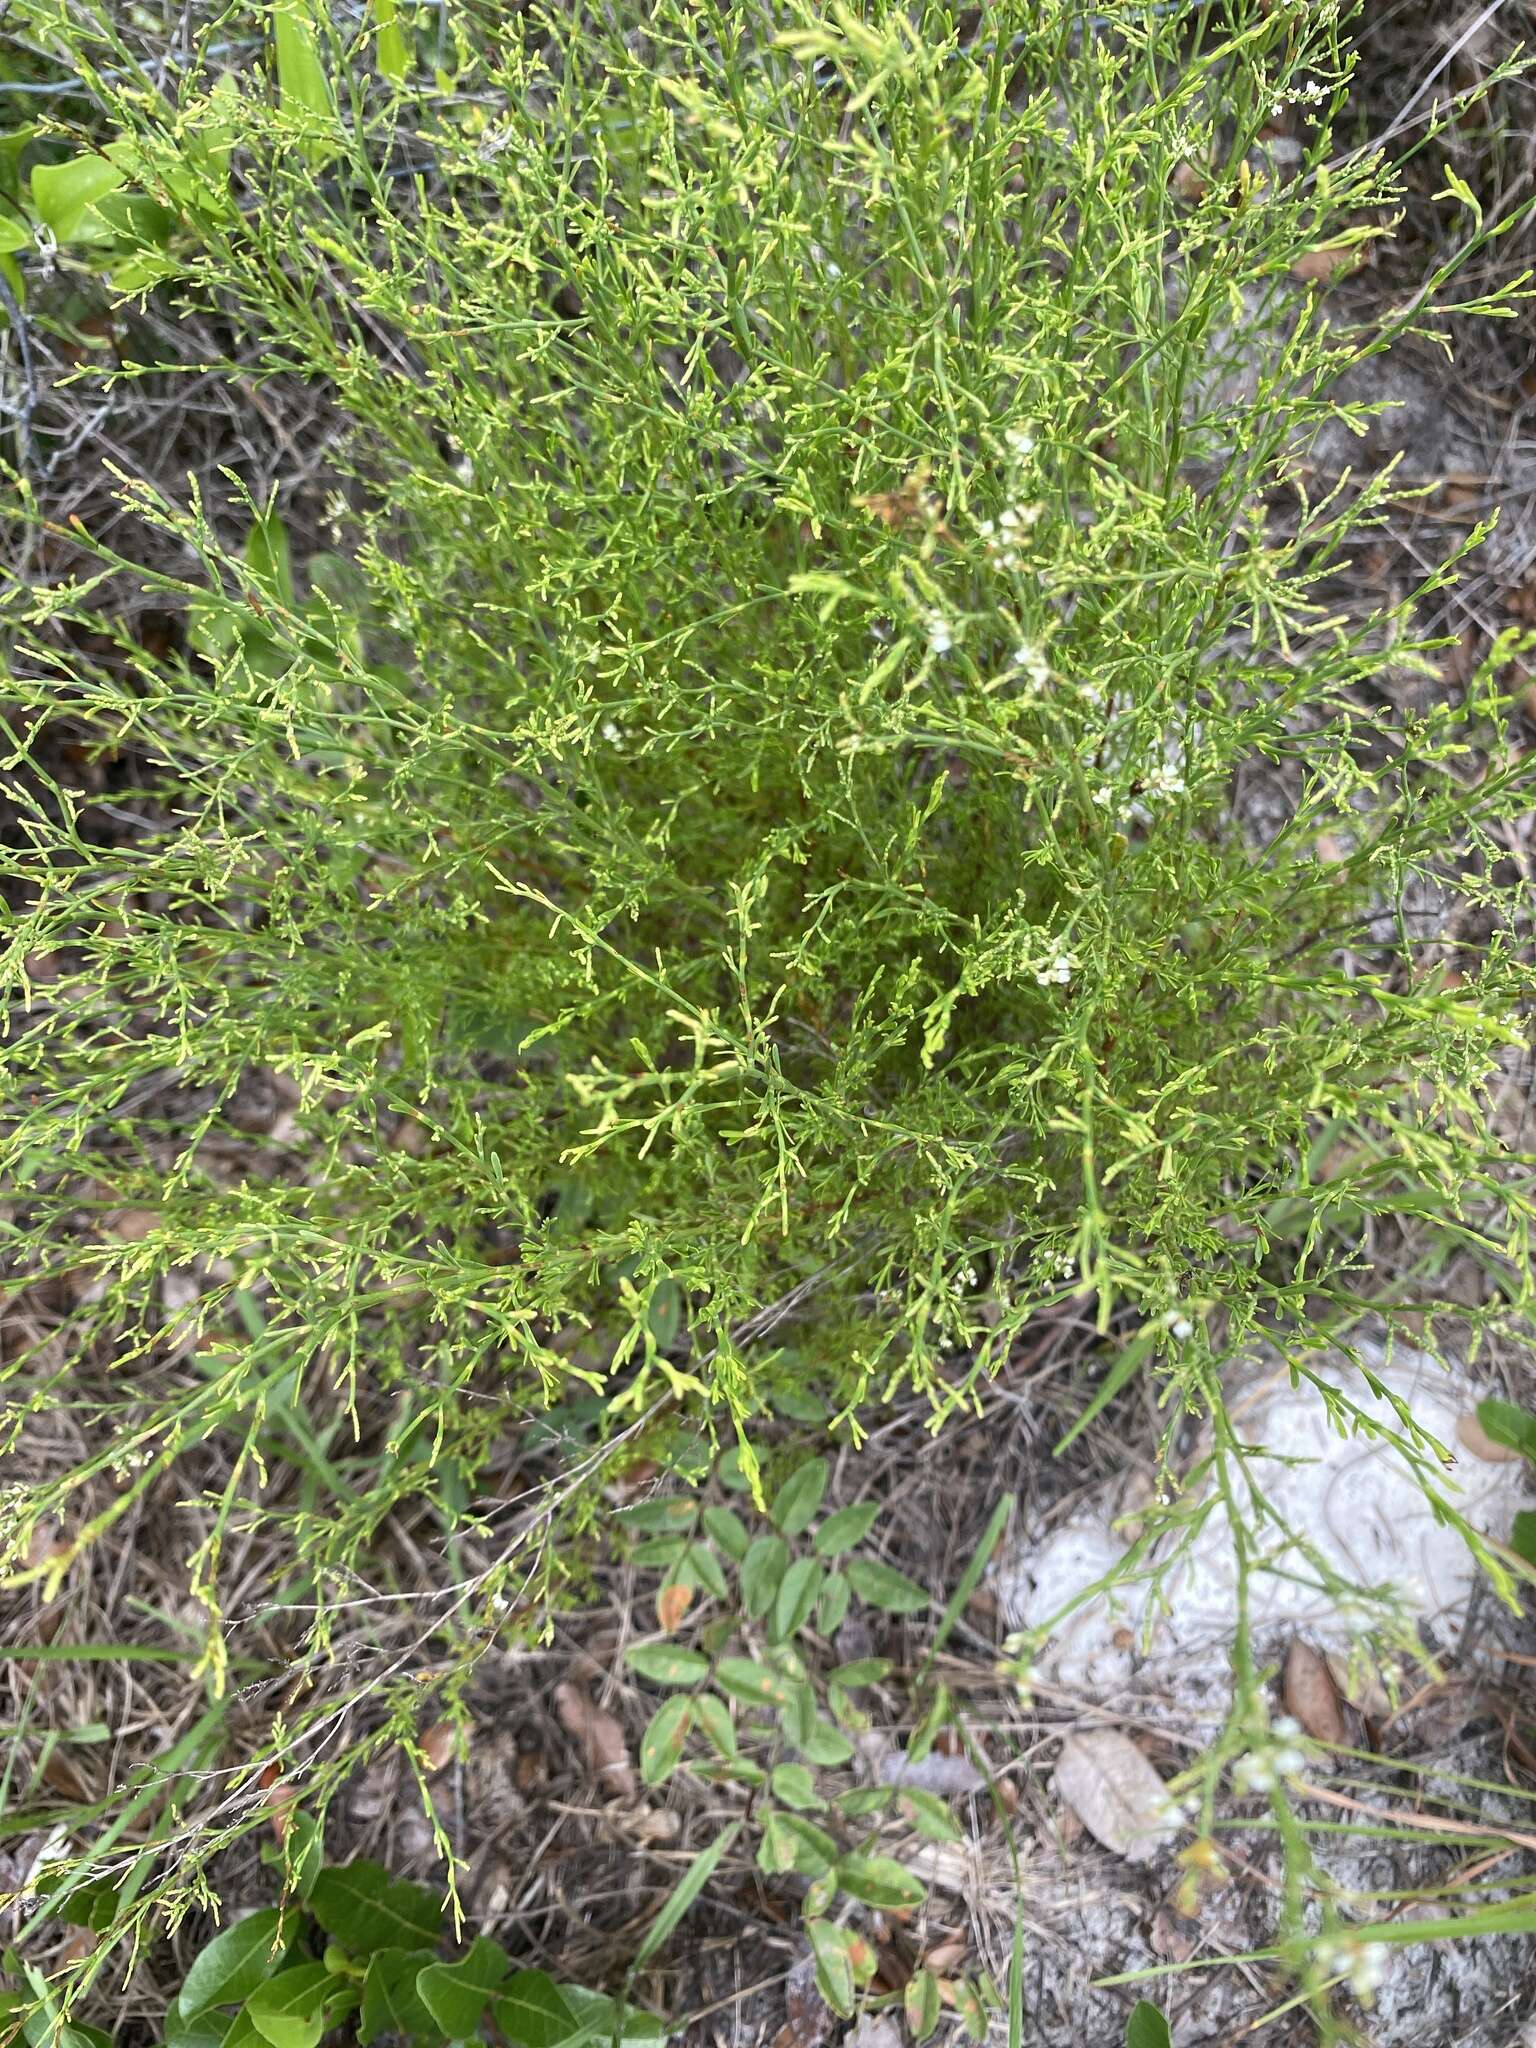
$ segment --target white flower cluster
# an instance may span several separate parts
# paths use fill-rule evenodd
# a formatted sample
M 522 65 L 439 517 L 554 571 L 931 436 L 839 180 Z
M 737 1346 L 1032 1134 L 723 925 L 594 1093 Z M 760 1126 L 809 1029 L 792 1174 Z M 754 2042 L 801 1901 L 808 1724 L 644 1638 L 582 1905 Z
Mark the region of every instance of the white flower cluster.
M 1026 534 L 1038 523 L 1044 508 L 1038 503 L 1005 506 L 995 522 L 989 519 L 980 521 L 978 528 L 991 560 L 1001 569 L 1015 569 L 1019 563 L 1018 547 Z
M 1235 1763 L 1233 1770 L 1234 1789 L 1241 1795 L 1272 1792 L 1278 1788 L 1283 1780 L 1296 1775 L 1304 1768 L 1307 1760 L 1302 1726 L 1292 1716 L 1277 1717 L 1271 1726 L 1268 1741 L 1258 1744 Z
M 1012 657 L 1012 665 L 1024 673 L 1035 688 L 1042 688 L 1050 681 L 1051 669 L 1041 650 L 1032 643 L 1023 642 L 1015 650 Z
M 926 616 L 925 627 L 929 649 L 937 656 L 948 654 L 954 646 L 954 636 L 951 622 L 941 613 L 933 611 Z
M 1289 107 L 1304 107 L 1317 106 L 1331 98 L 1334 88 L 1320 79 L 1304 82 L 1294 82 L 1274 102 L 1271 108 L 1271 118 L 1279 120 Z
M 1341 1974 L 1347 1976 L 1352 1990 L 1363 2005 L 1370 2005 L 1385 1981 L 1390 1965 L 1390 1951 L 1387 1943 L 1365 1943 L 1350 1934 L 1338 1938 L 1321 1940 L 1316 1945 L 1314 1956 L 1319 1968 L 1329 1975 Z
M 1035 981 L 1042 986 L 1051 984 L 1068 985 L 1078 963 L 1073 955 L 1059 947 L 1048 963 L 1035 971 Z

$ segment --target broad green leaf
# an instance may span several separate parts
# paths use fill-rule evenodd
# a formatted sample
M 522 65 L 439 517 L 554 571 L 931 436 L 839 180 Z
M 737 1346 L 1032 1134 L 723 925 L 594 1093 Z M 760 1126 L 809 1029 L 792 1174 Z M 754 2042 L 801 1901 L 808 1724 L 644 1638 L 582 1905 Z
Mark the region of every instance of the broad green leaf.
M 831 1674 L 831 1678 L 841 1688 L 849 1690 L 879 1683 L 889 1676 L 894 1667 L 891 1660 L 886 1658 L 865 1658 L 837 1667 Z
M 259 2036 L 273 2048 L 315 2048 L 324 2030 L 323 2014 L 328 1999 L 336 1990 L 336 1980 L 320 1963 L 300 1965 L 285 1971 L 258 1986 L 247 1999 L 245 2009 Z
M 391 1946 L 376 1951 L 368 1958 L 360 2016 L 359 2039 L 364 2048 L 384 2031 L 410 2035 L 431 2033 L 434 2023 L 417 1990 L 418 1977 L 438 1959 L 430 1949 L 411 1950 Z
M 640 1676 L 656 1684 L 672 1686 L 693 1685 L 708 1675 L 709 1660 L 695 1651 L 664 1642 L 635 1644 L 626 1651 L 626 1664 Z
M 410 64 L 410 55 L 404 31 L 399 22 L 396 0 L 373 0 L 376 35 L 376 62 L 381 76 L 395 84 L 401 83 L 407 75 Z
M 813 1558 L 800 1558 L 787 1567 L 774 1599 L 769 1635 L 771 1641 L 782 1642 L 794 1637 L 809 1618 L 819 1597 L 824 1577 L 824 1567 Z
M 760 1868 L 771 1875 L 793 1871 L 812 1880 L 832 1869 L 837 1857 L 837 1845 L 831 1836 L 813 1824 L 793 1814 L 771 1810 L 765 1815 L 757 1859 Z
M 840 1888 L 864 1903 L 886 1910 L 910 1909 L 921 1905 L 927 1893 L 923 1882 L 892 1858 L 851 1854 L 838 1859 L 835 1875 Z
M 830 1571 L 822 1587 L 817 1608 L 817 1629 L 825 1637 L 831 1637 L 841 1625 L 846 1615 L 850 1601 L 852 1589 L 846 1576 L 841 1571 Z
M 895 1795 L 893 1786 L 855 1786 L 838 1794 L 834 1802 L 840 1812 L 851 1818 L 864 1818 L 884 1810 L 892 1803 Z
M 797 1536 L 809 1526 L 819 1509 L 828 1481 L 828 1467 L 825 1459 L 815 1458 L 802 1465 L 787 1479 L 774 1498 L 769 1511 L 770 1521 L 785 1536 Z
M 712 1551 L 704 1545 L 694 1542 L 687 1546 L 679 1561 L 676 1575 L 686 1582 L 700 1586 L 714 1598 L 726 1601 L 729 1597 L 729 1589 L 721 1564 Z
M 844 1569 L 854 1592 L 864 1602 L 885 1611 L 899 1613 L 916 1613 L 930 1606 L 930 1597 L 921 1587 L 901 1573 L 875 1560 L 851 1556 Z
M 933 2034 L 941 2016 L 941 2001 L 937 1980 L 931 1971 L 920 1967 L 909 1980 L 904 1995 L 904 2011 L 907 2023 L 915 2041 L 921 2044 Z
M 681 1325 L 682 1295 L 676 1281 L 666 1278 L 657 1283 L 650 1297 L 647 1309 L 647 1326 L 651 1337 L 659 1349 L 666 1350 L 675 1342 Z
M 740 1563 L 746 1556 L 751 1540 L 745 1524 L 733 1510 L 725 1506 L 712 1506 L 703 1510 L 702 1523 L 705 1533 L 734 1562 Z
M 851 1932 L 824 1919 L 812 1918 L 804 1921 L 804 1929 L 813 1950 L 817 1985 L 827 2005 L 844 2018 L 852 2016 L 856 1997 L 855 1944 L 856 1938 Z
M 31 175 L 32 204 L 39 218 L 61 243 L 73 241 L 81 231 L 88 211 L 98 201 L 127 183 L 127 173 L 101 155 L 82 155 L 60 164 L 34 166 Z
M 184 2014 L 179 1997 L 167 2010 L 164 2026 L 166 2048 L 222 2048 L 233 2023 L 233 2014 L 210 2007 L 192 2016 Z
M 434 1962 L 420 1972 L 416 1988 L 421 2001 L 450 2040 L 462 2040 L 474 2031 L 495 1990 L 505 1982 L 511 1969 L 511 1959 L 499 1944 L 485 1937 L 478 1937 L 464 1957 L 452 1962 Z
M 262 588 L 290 607 L 296 603 L 289 538 L 285 524 L 274 511 L 257 515 L 247 535 L 245 547 L 245 559 L 253 577 Z
M 194 1957 L 176 2003 L 188 2019 L 211 2005 L 241 2003 L 278 1967 L 283 1955 L 284 1933 L 282 1914 L 275 1907 L 255 1912 L 225 1930 Z
M 797 1748 L 801 1748 L 811 1734 L 816 1724 L 816 1703 L 814 1691 L 806 1682 L 796 1680 L 788 1682 L 787 1695 L 780 1705 L 779 1712 L 780 1723 L 788 1740 Z
M 1126 2028 L 1126 2048 L 1172 2048 L 1171 2035 L 1167 2020 L 1161 2010 L 1147 2000 L 1140 2000 L 1131 2013 Z
M 698 1694 L 694 1701 L 696 1723 L 705 1737 L 718 1753 L 727 1758 L 733 1758 L 738 1750 L 733 1722 L 726 1703 L 711 1692 Z
M 823 1767 L 832 1767 L 848 1762 L 854 1755 L 854 1746 L 838 1729 L 824 1719 L 817 1718 L 800 1735 L 797 1745 L 809 1763 Z
M 493 2010 L 497 2026 L 508 2039 L 530 2048 L 561 2048 L 561 2044 L 585 2039 L 583 2027 L 555 1981 L 543 1971 L 531 1970 L 514 1973 L 495 1998 Z
M 943 1842 L 955 1842 L 963 1839 L 962 1833 L 943 1800 L 931 1792 L 913 1787 L 900 1787 L 898 1791 L 897 1807 L 918 1833 L 931 1840 Z
M 743 1605 L 750 1620 L 761 1620 L 772 1606 L 789 1560 L 788 1548 L 780 1536 L 763 1536 L 752 1541 L 738 1569 Z
M 955 1982 L 953 1989 L 954 2007 L 966 2032 L 974 2041 L 981 2043 L 986 2040 L 988 2031 L 987 2016 L 979 1991 L 971 1980 L 963 1978 Z
M 617 1520 L 626 1532 L 645 1534 L 688 1532 L 693 1525 L 696 1509 L 693 1501 L 685 1497 L 664 1497 L 636 1502 L 620 1510 Z
M 817 1791 L 811 1771 L 802 1764 L 784 1764 L 774 1769 L 770 1776 L 770 1789 L 774 1797 L 783 1805 L 798 1811 L 816 1811 L 824 1809 L 826 1802 Z
M 418 1885 L 393 1880 L 381 1866 L 368 1860 L 321 1870 L 306 1904 L 321 1927 L 352 1953 L 366 1955 L 377 1949 L 435 1947 L 441 1935 L 443 1904 Z
M 754 1705 L 781 1706 L 792 1697 L 796 1683 L 779 1672 L 761 1664 L 743 1658 L 724 1658 L 716 1667 L 715 1682 L 728 1695 Z
M 335 115 L 333 97 L 319 47 L 313 0 L 271 0 L 276 70 L 281 103 L 327 117 Z
M 813 1545 L 817 1555 L 826 1558 L 838 1556 L 862 1543 L 880 1517 L 883 1504 L 876 1502 L 851 1505 L 838 1510 L 827 1519 L 816 1532 Z
M 1510 1542 L 1516 1554 L 1529 1563 L 1536 1564 L 1536 1511 L 1523 1510 L 1516 1513 L 1513 1521 Z
M 680 1762 L 692 1723 L 693 1703 L 687 1697 L 675 1696 L 664 1703 L 653 1716 L 642 1737 L 639 1752 L 640 1772 L 643 1783 L 650 1788 L 662 1784 Z
M 1500 1445 L 1520 1452 L 1529 1458 L 1536 1459 L 1536 1417 L 1517 1405 L 1497 1398 L 1489 1398 L 1479 1402 L 1476 1409 L 1477 1419 L 1487 1436 Z

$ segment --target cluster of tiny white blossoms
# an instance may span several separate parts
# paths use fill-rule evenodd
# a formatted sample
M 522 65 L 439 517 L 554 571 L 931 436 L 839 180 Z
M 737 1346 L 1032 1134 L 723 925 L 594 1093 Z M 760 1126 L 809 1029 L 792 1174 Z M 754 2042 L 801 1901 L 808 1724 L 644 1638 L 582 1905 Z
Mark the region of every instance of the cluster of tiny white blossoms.
M 1051 669 L 1041 650 L 1032 643 L 1024 642 L 1015 649 L 1012 658 L 1012 665 L 1025 674 L 1034 687 L 1042 688 L 1050 681 Z
M 1166 797 L 1184 793 L 1186 789 L 1185 778 L 1179 770 L 1163 762 L 1152 768 L 1143 779 L 1143 794 L 1150 797 Z
M 1284 94 L 1276 99 L 1271 108 L 1271 118 L 1279 120 L 1289 107 L 1303 108 L 1319 105 L 1332 97 L 1334 88 L 1323 81 L 1314 80 L 1305 82 L 1294 82 L 1286 88 Z
M 1328 1976 L 1339 1974 L 1347 1976 L 1351 1989 L 1363 2005 L 1369 2006 L 1385 1981 L 1390 1964 L 1389 1946 L 1384 1943 L 1366 1943 L 1351 1935 L 1346 1934 L 1335 1938 L 1323 1938 L 1316 1943 L 1312 1954 L 1317 1965 Z
M 1047 964 L 1035 970 L 1035 981 L 1042 986 L 1052 984 L 1067 985 L 1077 965 L 1076 957 L 1059 947 Z
M 1295 1776 L 1304 1768 L 1307 1760 L 1302 1726 L 1294 1717 L 1283 1715 L 1274 1720 L 1268 1732 L 1268 1739 L 1256 1741 L 1254 1747 L 1238 1759 L 1233 1769 L 1233 1786 L 1240 1795 L 1272 1792 L 1286 1779 Z
M 979 522 L 978 528 L 990 558 L 999 568 L 1011 570 L 1019 566 L 1018 548 L 1023 538 L 1041 518 L 1043 508 L 1038 502 L 1005 506 L 996 520 L 986 519 Z
M 950 652 L 955 644 L 952 623 L 941 613 L 932 610 L 926 617 L 925 628 L 929 648 L 934 655 L 942 656 Z

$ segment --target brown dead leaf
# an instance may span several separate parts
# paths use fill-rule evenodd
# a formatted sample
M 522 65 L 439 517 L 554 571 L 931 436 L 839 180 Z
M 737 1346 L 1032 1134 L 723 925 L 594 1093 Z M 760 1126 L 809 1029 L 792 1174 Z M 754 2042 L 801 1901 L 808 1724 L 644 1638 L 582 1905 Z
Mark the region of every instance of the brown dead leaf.
M 269 1810 L 271 1829 L 276 1840 L 280 1845 L 287 1836 L 292 1820 L 292 1809 L 298 1797 L 298 1788 L 283 1776 L 278 1765 L 273 1763 L 265 1767 L 258 1781 L 263 1796 L 262 1803 Z
M 1187 1962 L 1201 1941 L 1199 1921 L 1180 1912 L 1175 1906 L 1165 1904 L 1158 1908 L 1151 1925 L 1149 1939 L 1154 1952 L 1165 1960 L 1177 1963 Z
M 1461 1444 L 1475 1459 L 1490 1463 L 1502 1463 L 1518 1461 L 1524 1455 L 1517 1449 L 1495 1441 L 1485 1431 L 1475 1412 L 1470 1412 L 1459 1417 L 1456 1424 L 1456 1437 Z
M 1117 1729 L 1101 1729 L 1068 1736 L 1063 1743 L 1054 1774 L 1056 1795 L 1073 1810 L 1099 1844 L 1135 1864 L 1153 1860 L 1176 1832 L 1163 1782 L 1151 1762 L 1128 1736 Z
M 1353 266 L 1357 252 L 1353 246 L 1332 246 L 1319 248 L 1305 253 L 1291 265 L 1291 275 L 1299 281 L 1311 283 L 1325 283 L 1344 270 Z
M 441 1720 L 422 1734 L 419 1744 L 426 1770 L 430 1773 L 441 1771 L 454 1758 L 456 1747 L 456 1733 L 453 1723 Z
M 1336 1746 L 1346 1743 L 1347 1729 L 1337 1689 L 1324 1656 L 1299 1638 L 1293 1638 L 1287 1651 L 1282 1682 L 1283 1699 L 1286 1710 L 1312 1739 Z
M 1390 1699 L 1379 1665 L 1369 1653 L 1361 1649 L 1350 1655 L 1329 1652 L 1325 1660 L 1338 1692 L 1358 1713 L 1373 1721 L 1383 1720 L 1391 1711 Z
M 145 1208 L 126 1208 L 115 1211 L 107 1220 L 108 1227 L 114 1235 L 126 1242 L 140 1242 L 160 1226 L 162 1219 L 160 1212 Z
M 958 1970 L 964 1962 L 967 1952 L 967 1942 L 963 1936 L 951 1936 L 936 1944 L 923 1954 L 922 1965 L 936 1976 L 943 1976 Z
M 588 1770 L 593 1773 L 604 1795 L 631 1801 L 638 1796 L 639 1787 L 629 1756 L 623 1728 L 614 1716 L 597 1708 L 583 1686 L 569 1679 L 556 1688 L 552 1700 L 560 1725 L 576 1746 Z
M 671 1582 L 661 1587 L 656 1594 L 656 1610 L 659 1626 L 664 1634 L 672 1634 L 681 1624 L 693 1599 L 693 1586 L 679 1582 Z

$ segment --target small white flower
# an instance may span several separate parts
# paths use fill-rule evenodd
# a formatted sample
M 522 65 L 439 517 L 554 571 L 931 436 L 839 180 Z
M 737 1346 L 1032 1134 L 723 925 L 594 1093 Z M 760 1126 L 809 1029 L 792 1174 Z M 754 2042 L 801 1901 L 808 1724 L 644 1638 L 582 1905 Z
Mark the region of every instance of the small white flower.
M 1303 1738 L 1304 1732 L 1301 1722 L 1293 1716 L 1287 1714 L 1275 1718 L 1271 1725 L 1271 1733 L 1284 1742 L 1294 1742 Z
M 1027 642 L 1019 645 L 1015 650 L 1012 657 L 1013 665 L 1026 673 L 1031 683 L 1037 687 L 1042 687 L 1049 681 L 1051 672 L 1047 661 L 1039 648 Z
M 1077 1268 L 1075 1259 L 1069 1255 L 1063 1255 L 1058 1259 L 1056 1269 L 1060 1277 L 1069 1279 L 1075 1276 Z
M 1186 1341 L 1193 1335 L 1193 1325 L 1189 1318 L 1181 1315 L 1175 1318 L 1170 1326 L 1170 1331 L 1173 1337 L 1180 1342 Z
M 944 655 L 951 651 L 954 645 L 953 631 L 950 622 L 939 612 L 930 612 L 925 622 L 929 648 L 936 655 Z
M 617 743 L 624 738 L 623 730 L 614 720 L 605 720 L 601 728 L 602 737 L 612 743 Z
M 1286 1745 L 1273 1751 L 1270 1760 L 1271 1768 L 1280 1777 L 1288 1777 L 1295 1776 L 1305 1768 L 1306 1760 L 1304 1752 L 1294 1746 Z
M 1091 800 L 1097 807 L 1106 808 L 1111 804 L 1114 793 L 1110 784 L 1104 783 L 1092 792 Z
M 1026 428 L 1014 426 L 1005 430 L 1004 439 L 1009 451 L 1020 460 L 1025 459 L 1034 452 L 1036 444 L 1034 435 Z
M 1035 977 L 1037 984 L 1044 986 L 1051 984 L 1065 985 L 1069 983 L 1076 965 L 1075 957 L 1064 951 L 1058 951 L 1046 967 L 1036 970 Z

